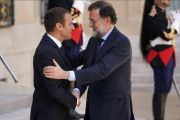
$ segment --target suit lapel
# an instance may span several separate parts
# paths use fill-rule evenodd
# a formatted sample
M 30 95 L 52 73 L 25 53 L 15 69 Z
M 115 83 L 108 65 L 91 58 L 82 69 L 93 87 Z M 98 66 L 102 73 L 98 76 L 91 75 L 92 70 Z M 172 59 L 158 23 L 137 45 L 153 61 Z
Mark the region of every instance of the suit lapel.
M 59 47 L 57 45 L 52 39 L 47 36 L 47 33 L 45 33 L 45 35 L 43 37 L 44 41 L 45 40 L 55 47 L 56 49 L 61 55 L 66 63 L 71 70 L 72 68 L 64 53 L 63 54 L 63 50 L 62 52 Z
M 58 51 L 62 56 L 66 63 L 69 67 L 71 70 L 72 68 L 70 64 L 65 55 L 65 51 L 61 51 L 59 47 L 57 46 L 56 48 Z M 63 52 L 64 52 L 64 53 L 63 54 Z
M 95 64 L 98 63 L 98 62 L 100 59 L 104 54 L 105 53 L 109 50 L 110 45 L 112 41 L 114 41 L 117 31 L 117 29 L 115 26 L 114 28 L 108 37 L 105 41 L 101 49 L 96 57 L 95 61 L 94 62 Z

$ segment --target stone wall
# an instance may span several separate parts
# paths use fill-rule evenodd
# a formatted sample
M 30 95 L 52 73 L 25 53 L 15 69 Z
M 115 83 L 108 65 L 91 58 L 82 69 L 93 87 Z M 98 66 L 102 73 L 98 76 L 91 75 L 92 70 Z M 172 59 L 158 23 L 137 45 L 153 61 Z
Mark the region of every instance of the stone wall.
M 14 3 L 15 9 L 14 7 L 15 15 L 15 21 L 14 25 L 10 27 L 0 28 L 0 52 L 11 69 L 19 81 L 17 85 L 22 86 L 29 87 L 33 87 L 33 71 L 32 67 L 33 57 L 34 52 L 41 38 L 45 31 L 44 27 L 40 22 L 40 14 L 39 1 L 19 1 L 15 0 Z M 10 83 L 14 83 L 14 82 L 11 76 L 7 70 L 2 63 L 1 61 L 0 64 L 0 79 L 7 80 L 4 82 Z

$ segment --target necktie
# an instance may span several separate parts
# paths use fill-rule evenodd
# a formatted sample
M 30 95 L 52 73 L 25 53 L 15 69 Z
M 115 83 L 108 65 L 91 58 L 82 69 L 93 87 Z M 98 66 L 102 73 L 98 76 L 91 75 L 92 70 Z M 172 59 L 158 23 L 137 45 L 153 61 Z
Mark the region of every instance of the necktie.
M 59 48 L 61 52 L 59 53 L 61 53 L 63 58 L 65 61 L 65 62 L 69 68 L 69 70 L 73 68 L 72 67 L 69 62 L 69 60 L 67 56 L 68 52 L 67 54 L 66 51 L 62 45 L 60 48 Z M 67 70 L 66 68 L 65 70 Z
M 60 48 L 61 52 L 63 55 L 64 57 L 65 55 L 65 51 L 62 45 Z
M 64 49 L 62 45 L 60 48 L 61 51 L 64 51 Z
M 104 40 L 103 39 L 99 39 L 98 43 L 97 44 L 95 57 L 96 57 L 102 47 L 101 44 Z
M 105 40 L 101 39 L 98 41 L 96 53 L 97 55 L 100 50 L 102 46 L 101 47 L 101 43 Z

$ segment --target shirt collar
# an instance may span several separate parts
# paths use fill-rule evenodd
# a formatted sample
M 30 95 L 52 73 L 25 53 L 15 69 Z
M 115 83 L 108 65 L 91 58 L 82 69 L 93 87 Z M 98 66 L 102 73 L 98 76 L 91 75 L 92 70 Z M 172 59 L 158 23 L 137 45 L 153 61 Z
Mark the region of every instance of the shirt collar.
M 109 36 L 112 31 L 114 27 L 114 26 L 101 38 L 104 40 L 106 40 L 108 36 Z
M 159 9 L 160 7 L 160 9 L 165 11 L 166 9 L 163 8 L 159 6 L 157 6 Z
M 56 43 L 59 48 L 62 46 L 61 42 L 54 37 L 47 33 L 48 36 Z

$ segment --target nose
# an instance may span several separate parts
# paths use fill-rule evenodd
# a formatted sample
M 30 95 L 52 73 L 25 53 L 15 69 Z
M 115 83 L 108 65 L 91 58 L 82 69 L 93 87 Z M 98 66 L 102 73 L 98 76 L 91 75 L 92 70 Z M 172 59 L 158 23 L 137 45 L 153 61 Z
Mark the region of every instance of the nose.
M 72 30 L 76 29 L 75 28 L 73 24 L 72 25 Z
M 91 21 L 89 21 L 89 27 L 92 27 L 93 25 Z

